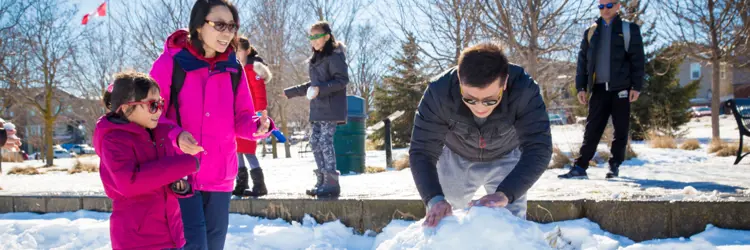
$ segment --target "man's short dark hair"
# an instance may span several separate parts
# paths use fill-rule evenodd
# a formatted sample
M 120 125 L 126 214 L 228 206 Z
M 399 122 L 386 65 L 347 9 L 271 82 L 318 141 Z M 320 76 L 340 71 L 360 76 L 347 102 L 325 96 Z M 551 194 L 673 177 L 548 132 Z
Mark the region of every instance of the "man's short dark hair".
M 509 71 L 509 62 L 503 51 L 504 49 L 502 45 L 492 42 L 486 42 L 469 47 L 463 50 L 458 60 L 458 72 L 460 83 L 473 87 L 484 88 L 499 79 L 505 79 Z

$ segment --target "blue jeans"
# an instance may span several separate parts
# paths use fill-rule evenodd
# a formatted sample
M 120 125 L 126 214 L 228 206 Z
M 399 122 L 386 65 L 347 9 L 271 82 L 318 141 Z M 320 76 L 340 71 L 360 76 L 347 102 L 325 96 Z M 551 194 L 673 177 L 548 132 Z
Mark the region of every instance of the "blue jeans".
M 238 168 L 247 167 L 245 161 L 246 160 L 248 161 L 250 166 L 248 167 L 251 169 L 260 168 L 260 165 L 258 160 L 255 154 L 251 154 L 237 153 L 238 159 Z
M 231 192 L 214 192 L 196 191 L 192 197 L 179 199 L 184 227 L 184 232 L 186 243 L 183 250 L 220 250 L 224 248 L 225 241 L 228 228 L 230 197 L 231 199 Z

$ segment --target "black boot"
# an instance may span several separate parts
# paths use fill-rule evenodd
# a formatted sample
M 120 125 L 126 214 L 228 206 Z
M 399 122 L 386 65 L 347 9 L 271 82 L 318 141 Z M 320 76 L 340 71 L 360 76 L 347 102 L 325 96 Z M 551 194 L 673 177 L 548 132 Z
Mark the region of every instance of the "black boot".
M 235 188 L 232 193 L 233 195 L 238 196 L 243 196 L 245 191 L 249 188 L 248 172 L 246 167 L 241 167 L 238 169 L 238 173 L 237 175 Z
M 610 178 L 617 178 L 619 175 L 619 168 L 620 164 L 614 164 L 610 163 L 609 168 L 609 170 L 605 177 L 605 178 L 609 179 Z
M 322 197 L 334 197 L 340 195 L 339 174 L 336 170 L 332 171 L 322 171 L 318 172 L 323 177 L 322 184 L 317 187 L 317 189 L 308 190 L 308 195 Z
M 315 185 L 311 188 L 307 190 L 306 189 L 306 194 L 311 196 L 315 196 L 317 192 L 318 187 L 322 185 L 324 178 L 322 173 L 318 169 L 314 169 L 316 170 L 313 170 L 314 174 L 315 175 L 317 180 Z
M 250 170 L 250 176 L 253 182 L 253 186 L 251 190 L 244 190 L 244 196 L 248 196 L 257 197 L 263 196 L 267 194 L 267 189 L 264 180 L 264 176 L 261 168 L 255 168 Z

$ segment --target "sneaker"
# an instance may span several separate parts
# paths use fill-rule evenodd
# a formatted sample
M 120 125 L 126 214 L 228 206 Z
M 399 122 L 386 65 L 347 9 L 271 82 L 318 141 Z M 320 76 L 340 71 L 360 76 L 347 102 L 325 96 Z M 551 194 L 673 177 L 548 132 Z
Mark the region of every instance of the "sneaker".
M 609 170 L 605 177 L 605 178 L 609 179 L 611 178 L 615 178 L 619 177 L 619 164 L 610 164 L 609 166 Z
M 588 177 L 585 169 L 579 166 L 576 165 L 572 167 L 568 173 L 562 175 L 558 175 L 558 178 L 565 179 L 588 179 Z

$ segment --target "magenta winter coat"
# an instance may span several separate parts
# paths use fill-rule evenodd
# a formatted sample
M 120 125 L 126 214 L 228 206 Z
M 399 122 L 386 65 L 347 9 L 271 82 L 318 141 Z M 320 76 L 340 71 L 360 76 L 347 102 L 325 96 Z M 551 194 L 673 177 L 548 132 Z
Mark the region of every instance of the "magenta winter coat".
M 182 153 L 177 144 L 177 138 L 183 130 L 189 131 L 205 150 L 196 156 L 200 159 L 201 168 L 199 172 L 190 176 L 189 181 L 195 190 L 219 192 L 231 192 L 238 168 L 235 137 L 254 140 L 267 137 L 270 133 L 257 137 L 253 136 L 259 123 L 259 118 L 255 113 L 248 84 L 240 84 L 235 98 L 232 86 L 230 71 L 242 70 L 231 48 L 213 58 L 204 58 L 196 52 L 188 42 L 188 31 L 179 29 L 166 40 L 164 51 L 154 63 L 150 73 L 161 88 L 161 95 L 167 104 L 171 102 L 170 89 L 172 82 L 173 65 L 182 67 L 186 72 L 184 84 L 179 95 L 180 114 L 182 127 L 175 127 L 169 134 L 169 138 L 178 152 Z M 177 124 L 174 109 L 168 106 L 160 123 Z M 243 71 L 240 83 L 247 82 Z M 180 65 L 174 65 L 175 59 Z
M 188 155 L 176 155 L 172 147 L 167 141 L 167 134 L 171 128 L 162 126 L 154 129 L 154 140 L 146 129 L 133 123 L 118 124 L 110 121 L 105 117 L 101 117 L 97 123 L 94 133 L 93 141 L 96 152 L 100 157 L 100 175 L 106 195 L 112 199 L 112 213 L 110 219 L 110 234 L 113 249 L 152 249 L 181 248 L 185 243 L 181 214 L 177 195 L 168 186 L 173 182 L 197 170 L 198 165 L 195 157 Z

